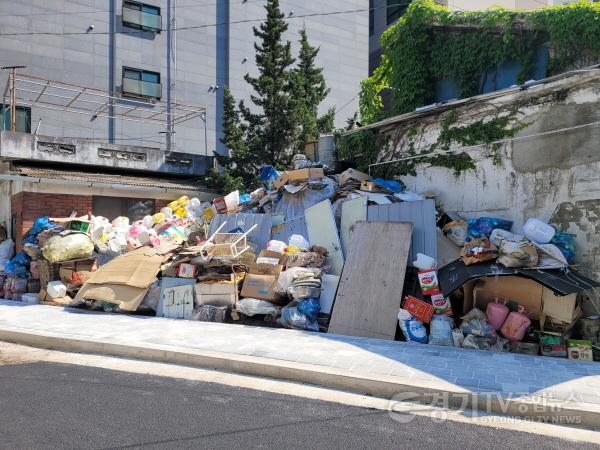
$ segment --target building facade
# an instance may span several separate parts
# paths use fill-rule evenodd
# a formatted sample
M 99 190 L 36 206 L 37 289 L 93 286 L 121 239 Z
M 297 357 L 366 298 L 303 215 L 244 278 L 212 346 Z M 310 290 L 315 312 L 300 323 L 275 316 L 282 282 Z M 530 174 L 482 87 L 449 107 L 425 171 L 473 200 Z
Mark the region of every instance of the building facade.
M 147 102 L 149 108 L 156 108 L 155 101 L 195 105 L 206 108 L 206 127 L 201 117 L 169 128 L 166 120 L 163 128 L 141 122 L 124 121 L 38 108 L 19 108 L 17 115 L 19 131 L 38 133 L 51 136 L 94 139 L 116 144 L 122 143 L 204 155 L 226 152 L 219 140 L 221 134 L 223 85 L 229 85 L 237 99 L 248 99 L 251 93 L 243 78 L 245 74 L 255 72 L 252 28 L 265 19 L 265 1 L 214 0 L 210 2 L 195 2 L 187 0 L 17 0 L 0 1 L 0 66 L 24 65 L 19 73 L 112 92 Z M 338 107 L 337 125 L 342 126 L 357 108 L 355 95 L 368 71 L 368 15 L 363 0 L 325 2 L 308 2 L 297 0 L 281 0 L 281 9 L 287 16 L 289 30 L 286 36 L 297 50 L 298 31 L 305 26 L 311 43 L 321 48 L 318 61 L 331 88 L 331 93 L 323 105 L 324 110 L 332 106 Z M 7 72 L 1 74 L 2 88 L 7 77 Z

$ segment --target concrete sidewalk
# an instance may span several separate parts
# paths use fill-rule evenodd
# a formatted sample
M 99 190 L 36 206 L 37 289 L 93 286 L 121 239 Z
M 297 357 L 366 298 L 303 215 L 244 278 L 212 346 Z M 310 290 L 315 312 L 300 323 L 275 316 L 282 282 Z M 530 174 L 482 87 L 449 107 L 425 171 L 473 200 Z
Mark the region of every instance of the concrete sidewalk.
M 176 363 L 308 383 L 388 398 L 401 394 L 402 399 L 429 402 L 434 398 L 445 400 L 450 406 L 460 408 L 466 407 L 519 416 L 577 416 L 582 424 L 600 428 L 600 363 L 578 362 L 562 359 L 480 351 L 288 330 L 90 312 L 39 305 L 29 306 L 16 302 L 0 301 L 0 340 L 67 351 L 103 354 Z

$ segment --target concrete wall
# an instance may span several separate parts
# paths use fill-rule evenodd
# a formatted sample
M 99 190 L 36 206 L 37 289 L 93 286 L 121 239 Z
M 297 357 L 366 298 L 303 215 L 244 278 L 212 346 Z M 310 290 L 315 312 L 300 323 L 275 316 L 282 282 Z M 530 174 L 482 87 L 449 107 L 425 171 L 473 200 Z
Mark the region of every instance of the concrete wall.
M 2 0 L 0 4 L 0 27 L 3 33 L 21 33 L 0 38 L 0 58 L 3 65 L 26 65 L 25 74 L 107 90 L 120 91 L 122 67 L 126 66 L 160 72 L 163 101 L 168 98 L 168 33 L 138 33 L 122 26 L 122 0 Z M 161 7 L 163 29 L 167 27 L 167 4 L 176 2 L 176 28 L 184 28 L 175 33 L 172 47 L 176 56 L 171 62 L 173 101 L 206 107 L 208 111 L 208 129 L 206 146 L 202 119 L 196 119 L 176 126 L 173 150 L 210 155 L 217 149 L 224 150 L 218 141 L 221 134 L 222 86 L 231 82 L 234 93 L 240 98 L 249 98 L 248 86 L 242 82 L 245 73 L 254 71 L 254 57 L 252 27 L 265 19 L 264 0 L 246 2 L 221 0 L 197 3 L 177 0 L 142 0 L 146 3 Z M 311 42 L 322 48 L 318 63 L 325 67 L 325 74 L 332 91 L 323 109 L 333 106 L 343 108 L 338 116 L 338 126 L 356 110 L 357 100 L 352 98 L 358 92 L 360 80 L 367 76 L 368 40 L 368 11 L 290 19 L 289 39 L 297 42 L 297 30 L 306 24 Z M 42 118 L 40 134 L 55 136 L 92 138 L 105 141 L 112 137 L 118 143 L 165 148 L 165 127 L 116 120 L 113 127 L 105 117 L 92 120 L 88 116 L 35 108 L 32 112 L 32 130 Z M 322 2 L 308 2 L 297 0 L 281 0 L 282 9 L 295 15 L 314 14 L 364 8 L 365 0 Z M 3 90 L 7 75 L 0 72 L 0 84 Z M 214 26 L 230 21 L 247 21 L 239 24 Z
M 550 222 L 558 229 L 575 235 L 577 242 L 576 262 L 584 273 L 600 281 L 600 153 L 597 146 L 600 138 L 600 113 L 598 106 L 600 95 L 600 70 L 587 75 L 570 78 L 526 91 L 520 91 L 451 108 L 459 113 L 458 126 L 507 114 L 518 103 L 518 119 L 531 124 L 517 135 L 522 137 L 592 123 L 593 125 L 502 144 L 500 151 L 501 159 L 500 165 L 495 165 L 489 150 L 480 148 L 465 151 L 476 161 L 476 169 L 456 177 L 451 169 L 422 165 L 418 168 L 416 177 L 402 177 L 409 188 L 418 192 L 437 191 L 436 202 L 445 211 L 457 213 L 467 218 L 490 215 L 515 220 L 514 230 L 520 231 L 527 218 L 534 217 Z M 433 111 L 422 117 L 404 121 L 393 128 L 390 134 L 393 138 L 392 150 L 381 158 L 392 159 L 406 156 L 410 141 L 414 143 L 416 152 L 429 151 L 429 146 L 437 141 L 442 120 L 450 113 L 446 110 L 442 112 Z M 416 128 L 422 133 L 415 138 L 407 138 L 407 130 Z

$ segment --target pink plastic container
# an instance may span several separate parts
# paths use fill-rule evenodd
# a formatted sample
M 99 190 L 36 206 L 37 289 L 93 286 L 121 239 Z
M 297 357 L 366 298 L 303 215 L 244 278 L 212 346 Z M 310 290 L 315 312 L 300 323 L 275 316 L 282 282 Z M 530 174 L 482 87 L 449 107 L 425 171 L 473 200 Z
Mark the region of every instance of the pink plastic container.
M 530 319 L 526 316 L 524 307 L 519 306 L 518 311 L 510 313 L 501 328 L 501 332 L 503 336 L 513 342 L 521 341 L 523 338 L 527 329 L 531 323 Z
M 502 326 L 509 314 L 509 309 L 504 302 L 500 302 L 499 298 L 495 298 L 495 301 L 487 304 L 486 311 L 486 316 L 489 323 L 497 332 Z

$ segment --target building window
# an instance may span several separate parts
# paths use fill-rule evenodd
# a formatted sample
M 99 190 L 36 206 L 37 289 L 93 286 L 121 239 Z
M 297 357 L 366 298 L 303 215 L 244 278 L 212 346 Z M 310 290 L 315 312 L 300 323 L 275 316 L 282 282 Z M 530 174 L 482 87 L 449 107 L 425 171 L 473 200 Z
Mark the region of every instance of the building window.
M 160 74 L 156 72 L 147 71 L 139 69 L 124 67 L 122 74 L 122 92 L 124 95 L 149 98 L 160 99 L 161 93 Z
M 155 200 L 151 199 L 142 199 L 99 196 L 92 196 L 92 203 L 93 215 L 98 216 L 106 217 L 111 220 L 120 216 L 128 217 L 131 222 L 142 220 L 145 216 L 155 214 Z
M 16 106 L 16 132 L 31 133 L 31 108 L 27 107 L 20 106 Z M 4 105 L 4 130 L 11 130 L 11 120 L 10 105 Z
M 396 21 L 400 17 L 402 16 L 407 9 L 411 1 L 409 0 L 386 0 L 387 24 L 389 25 Z
M 161 23 L 160 8 L 142 3 L 131 1 L 123 1 L 122 18 L 123 25 L 132 28 L 153 32 L 160 33 L 162 24 Z
M 375 17 L 374 4 L 374 0 L 369 0 L 369 36 L 372 36 L 374 33 L 374 21 Z

